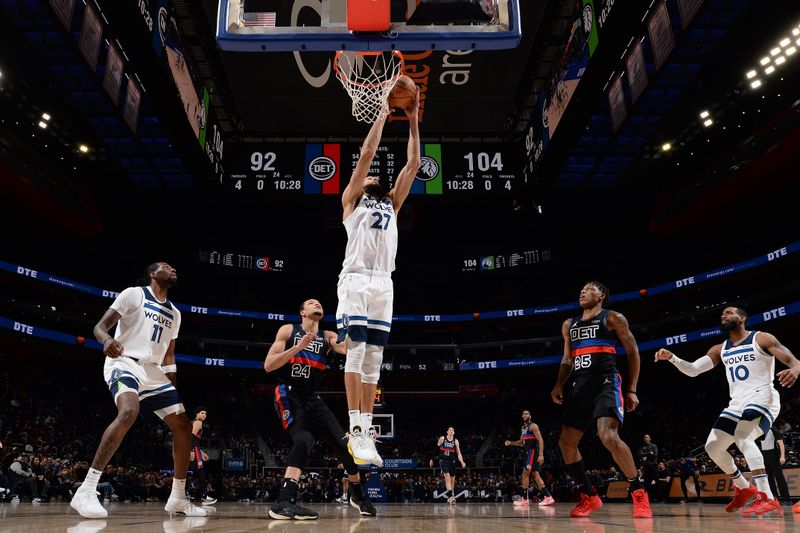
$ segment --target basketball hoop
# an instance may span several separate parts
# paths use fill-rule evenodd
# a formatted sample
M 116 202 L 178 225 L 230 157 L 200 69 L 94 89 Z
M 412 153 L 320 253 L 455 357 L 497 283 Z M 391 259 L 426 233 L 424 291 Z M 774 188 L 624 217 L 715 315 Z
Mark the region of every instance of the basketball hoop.
M 371 123 L 388 115 L 389 111 L 387 100 L 389 94 L 403 71 L 404 65 L 404 60 L 401 52 L 396 50 L 389 52 L 352 52 L 338 51 L 335 58 L 334 67 L 337 77 L 352 100 L 352 114 L 359 121 Z

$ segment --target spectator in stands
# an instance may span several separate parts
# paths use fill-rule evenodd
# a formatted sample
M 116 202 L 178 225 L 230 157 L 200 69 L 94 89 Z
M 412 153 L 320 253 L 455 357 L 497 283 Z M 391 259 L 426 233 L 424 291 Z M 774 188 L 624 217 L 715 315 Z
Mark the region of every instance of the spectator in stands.
M 664 462 L 659 462 L 657 466 L 657 488 L 655 501 L 658 501 L 666 503 L 668 499 L 671 486 L 672 476 L 668 469 L 666 467 Z
M 12 491 L 19 496 L 20 490 L 25 491 L 30 498 L 32 503 L 37 503 L 41 502 L 38 491 L 38 487 L 37 478 L 32 471 L 29 461 L 29 456 L 23 453 L 18 456 L 10 466 L 9 471 L 9 475 Z

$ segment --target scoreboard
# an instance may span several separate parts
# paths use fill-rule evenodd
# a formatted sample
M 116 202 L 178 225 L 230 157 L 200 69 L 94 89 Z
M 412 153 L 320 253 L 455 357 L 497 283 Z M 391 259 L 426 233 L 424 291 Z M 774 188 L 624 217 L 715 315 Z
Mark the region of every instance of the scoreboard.
M 340 195 L 347 184 L 360 156 L 360 143 L 292 143 L 268 145 L 226 142 L 223 164 L 226 171 L 226 181 L 231 189 L 247 194 L 307 194 Z M 513 192 L 521 179 L 522 159 L 516 144 L 422 143 L 421 148 L 421 165 L 411 189 L 410 195 L 468 194 L 472 193 L 489 194 Z M 405 163 L 407 143 L 388 143 L 380 146 L 372 162 L 370 173 L 379 177 L 391 186 Z

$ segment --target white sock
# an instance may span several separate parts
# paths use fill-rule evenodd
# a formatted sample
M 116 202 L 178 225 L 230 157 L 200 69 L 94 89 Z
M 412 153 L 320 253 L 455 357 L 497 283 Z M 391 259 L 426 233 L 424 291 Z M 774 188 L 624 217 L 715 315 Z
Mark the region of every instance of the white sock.
M 769 499 L 774 499 L 774 495 L 772 493 L 769 485 L 768 480 L 767 474 L 761 474 L 759 475 L 754 475 L 753 480 L 756 486 L 759 491 L 765 493 Z
M 360 410 L 348 410 L 349 420 L 349 430 L 351 434 L 355 432 L 355 428 L 361 428 L 361 415 Z
M 750 486 L 748 482 L 738 469 L 735 474 L 731 477 L 731 481 L 735 484 L 734 485 L 740 489 L 745 489 Z
M 171 491 L 170 498 L 182 499 L 186 499 L 186 479 L 180 480 L 173 478 L 172 490 Z
M 361 426 L 364 432 L 367 432 L 372 425 L 373 413 L 368 413 L 362 412 L 360 415 Z
M 99 479 L 102 473 L 102 471 L 97 470 L 90 467 L 88 471 L 84 481 L 79 489 L 95 492 L 96 490 Z

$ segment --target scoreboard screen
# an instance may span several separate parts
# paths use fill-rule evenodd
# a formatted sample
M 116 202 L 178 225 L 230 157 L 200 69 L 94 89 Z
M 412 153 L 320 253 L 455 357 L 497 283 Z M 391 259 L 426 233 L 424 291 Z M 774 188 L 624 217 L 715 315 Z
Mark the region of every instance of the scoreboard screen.
M 340 195 L 349 180 L 360 156 L 360 145 L 352 143 L 324 143 L 259 145 L 252 143 L 227 143 L 223 163 L 227 173 L 227 182 L 233 190 L 248 194 L 317 194 Z M 514 144 L 458 144 L 422 143 L 421 148 L 421 165 L 411 188 L 410 195 L 492 194 L 513 192 L 521 178 L 522 166 L 521 155 Z M 407 160 L 405 143 L 388 143 L 380 146 L 372 162 L 370 173 L 379 177 L 391 186 Z

